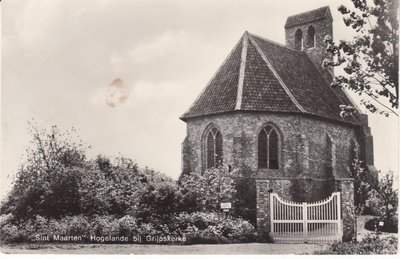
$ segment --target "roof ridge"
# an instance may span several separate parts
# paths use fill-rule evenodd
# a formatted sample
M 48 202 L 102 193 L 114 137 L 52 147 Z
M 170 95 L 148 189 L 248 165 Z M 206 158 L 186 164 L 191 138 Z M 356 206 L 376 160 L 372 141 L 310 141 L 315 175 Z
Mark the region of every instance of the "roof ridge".
M 303 53 L 303 51 L 297 50 L 289 47 L 284 44 L 271 40 L 262 36 L 261 36 L 251 33 L 248 34 L 252 36 L 252 37 L 256 37 L 269 42 L 280 46 L 290 50 L 295 51 L 293 52 Z
M 262 58 L 266 63 L 269 68 L 275 77 L 281 85 L 285 91 L 289 96 L 290 99 L 301 112 L 306 113 L 306 110 L 300 105 L 281 78 L 268 59 L 262 51 L 250 33 L 249 38 L 251 42 L 252 42 L 256 49 L 258 51 Z
M 330 12 L 330 9 L 328 4 L 327 6 L 321 7 L 322 8 L 320 9 L 325 8 L 325 15 L 329 14 L 327 13 Z
M 327 6 L 324 6 L 310 10 L 303 12 L 295 14 L 288 16 L 288 18 L 290 17 L 299 16 L 297 15 L 302 15 L 314 12 L 318 10 L 327 9 L 329 9 L 329 5 L 325 5 Z
M 189 112 L 198 101 L 208 87 L 215 78 L 216 76 L 232 55 L 234 51 L 237 47 L 242 41 L 244 37 L 244 35 L 242 35 L 242 36 L 239 40 L 231 50 L 228 55 L 224 60 L 212 77 L 203 88 L 202 90 L 190 107 L 178 118 L 183 119 L 185 115 Z
M 329 5 L 328 5 L 321 7 L 311 10 L 291 15 L 287 17 L 286 22 L 284 28 L 290 28 L 297 25 L 300 25 L 314 21 L 317 21 L 321 19 L 328 18 L 332 20 L 333 20 Z
M 241 109 L 243 93 L 243 87 L 246 64 L 247 52 L 248 40 L 248 36 L 249 34 L 246 30 L 243 36 L 243 41 L 241 55 L 241 62 L 239 72 L 239 76 L 237 93 L 237 97 L 236 101 L 235 110 L 239 110 Z

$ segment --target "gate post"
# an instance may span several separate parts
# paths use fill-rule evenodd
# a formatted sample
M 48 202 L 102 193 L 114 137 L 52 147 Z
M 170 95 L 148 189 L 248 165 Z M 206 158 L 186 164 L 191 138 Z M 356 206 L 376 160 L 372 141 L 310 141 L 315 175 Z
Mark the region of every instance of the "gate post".
M 356 219 L 354 201 L 354 182 L 353 178 L 340 178 L 341 201 L 341 208 L 343 227 L 343 241 L 346 242 L 351 241 L 355 241 L 357 232 L 356 223 Z
M 256 198 L 257 220 L 257 234 L 260 239 L 264 241 L 269 241 L 270 237 L 271 226 L 270 209 L 270 197 L 271 193 L 269 192 L 270 188 L 270 184 L 269 180 L 262 180 L 256 179 Z
M 308 230 L 307 221 L 308 217 L 307 212 L 307 204 L 308 203 L 304 202 L 302 204 L 302 209 L 303 225 L 303 236 L 304 242 L 308 242 L 307 238 L 308 236 Z

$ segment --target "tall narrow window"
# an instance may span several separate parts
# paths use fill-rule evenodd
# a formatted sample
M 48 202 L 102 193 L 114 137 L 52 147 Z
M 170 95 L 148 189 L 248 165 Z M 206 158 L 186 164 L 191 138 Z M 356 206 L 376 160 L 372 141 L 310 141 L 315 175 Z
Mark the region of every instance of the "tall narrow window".
M 215 168 L 221 165 L 222 165 L 222 136 L 220 132 L 217 128 L 214 127 L 207 133 L 206 138 L 206 167 L 207 169 L 211 168 Z
M 307 47 L 315 47 L 316 42 L 315 39 L 315 30 L 313 26 L 309 26 L 309 27 L 307 31 Z
M 295 49 L 298 50 L 303 50 L 303 37 L 301 29 L 298 29 L 295 34 Z
M 266 127 L 262 129 L 258 137 L 258 167 L 261 168 L 275 169 L 279 169 L 279 138 L 278 134 L 276 130 L 270 126 L 266 126 Z

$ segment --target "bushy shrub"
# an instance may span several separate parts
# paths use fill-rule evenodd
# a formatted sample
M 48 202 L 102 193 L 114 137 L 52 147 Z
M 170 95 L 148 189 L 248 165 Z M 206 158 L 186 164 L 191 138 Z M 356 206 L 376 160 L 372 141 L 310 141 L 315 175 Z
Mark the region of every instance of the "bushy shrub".
M 63 217 L 83 214 L 88 216 L 101 215 L 114 215 L 119 218 L 128 215 L 136 216 L 140 202 L 152 195 L 162 197 L 153 197 L 153 201 L 162 207 L 154 206 L 150 209 L 150 214 L 164 214 L 168 209 L 167 203 L 173 204 L 169 198 L 164 195 L 163 191 L 168 192 L 174 196 L 175 189 L 168 186 L 176 185 L 175 181 L 155 171 L 145 168 L 141 170 L 133 160 L 121 157 L 111 160 L 99 155 L 95 160 L 87 160 L 86 155 L 86 147 L 73 132 L 62 132 L 55 126 L 45 129 L 40 129 L 35 126 L 31 127 L 33 139 L 30 146 L 27 150 L 26 159 L 18 171 L 15 183 L 9 195 L 1 205 L 1 214 L 12 213 L 16 219 L 31 219 L 39 215 L 45 217 L 59 218 Z M 154 188 L 160 193 L 152 193 L 150 189 L 162 183 L 165 188 Z M 160 208 L 159 212 L 153 210 Z
M 163 183 L 166 185 L 175 183 L 172 179 L 157 172 L 146 168 L 141 169 L 133 160 L 121 157 L 116 158 L 112 161 L 99 155 L 92 163 L 90 167 L 87 171 L 82 179 L 80 187 L 80 193 L 81 197 L 80 201 L 82 213 L 86 215 L 103 215 L 107 214 L 122 217 L 126 215 L 130 215 L 136 218 L 140 216 L 138 213 L 143 208 L 139 208 L 146 198 L 152 198 L 154 202 L 158 198 L 151 195 L 158 195 L 151 192 L 154 188 L 154 186 L 158 186 Z M 142 210 L 146 210 L 145 206 Z
M 236 181 L 240 176 L 239 172 L 237 169 L 230 171 L 224 167 L 207 169 L 205 172 L 192 172 L 181 176 L 179 182 L 184 200 L 186 198 L 187 205 L 190 204 L 197 207 L 193 208 L 188 208 L 189 211 L 220 211 L 220 203 L 226 201 L 234 203 L 236 202 L 236 194 L 237 190 L 235 187 Z
M 231 170 L 227 167 L 221 166 L 222 167 L 209 169 L 204 172 L 192 172 L 181 175 L 178 182 L 182 196 L 179 204 L 183 211 L 190 213 L 198 211 L 213 212 L 221 212 L 220 202 L 230 202 L 232 205 L 231 215 L 235 217 L 242 218 L 253 224 L 256 224 L 256 191 L 254 179 L 251 176 L 252 171 L 249 169 L 240 170 L 236 169 Z
M 138 233 L 137 234 L 142 236 L 149 235 L 154 235 L 159 234 L 161 233 L 160 228 L 161 226 L 158 228 L 151 223 L 142 223 L 137 230 L 138 231 L 134 234 Z
M 398 231 L 398 219 L 397 217 L 393 217 L 390 221 L 384 222 L 383 226 L 379 226 L 379 224 L 380 220 L 377 218 L 372 219 L 366 222 L 364 227 L 368 230 L 373 231 L 385 232 L 392 233 L 397 233 Z
M 397 225 L 395 218 L 397 214 L 398 202 L 398 192 L 394 189 L 393 182 L 393 173 L 388 173 L 383 176 L 372 189 L 370 193 L 370 196 L 368 201 L 371 207 L 374 207 L 376 211 L 377 211 L 381 221 L 383 221 L 387 225 L 393 225 L 394 223 Z
M 222 213 L 212 212 L 195 212 L 190 214 L 183 212 L 171 220 L 170 229 L 174 229 L 177 235 L 183 235 L 186 237 L 187 243 L 224 243 L 254 241 L 254 227 L 249 222 L 239 218 L 235 218 L 230 216 L 226 217 L 226 215 Z
M 121 218 L 117 218 L 111 215 L 104 216 L 95 216 L 91 218 L 82 215 L 66 216 L 58 219 L 50 218 L 46 218 L 38 215 L 34 218 L 18 222 L 12 222 L 12 220 L 3 220 L 0 231 L 2 243 L 17 242 L 29 242 L 34 241 L 37 235 L 44 236 L 62 235 L 67 236 L 78 236 L 89 237 L 91 234 L 99 236 L 128 236 L 139 235 L 143 237 L 150 235 L 151 236 L 160 235 L 186 238 L 186 244 L 201 243 L 223 243 L 246 242 L 255 241 L 254 228 L 249 222 L 242 219 L 224 215 L 223 213 L 209 212 L 195 212 L 190 214 L 183 212 L 176 216 L 171 217 L 167 224 L 156 225 L 151 223 L 138 223 L 137 219 L 131 216 L 127 215 Z M 87 238 L 82 241 L 90 242 Z
M 30 220 L 24 223 L 20 222 L 16 222 L 11 214 L 7 214 L 12 216 L 7 218 L 7 219 L 2 221 L 0 228 L 0 237 L 2 243 L 17 242 L 30 241 L 32 240 L 36 232 L 41 230 L 43 225 L 43 218 L 41 217 L 38 218 L 38 223 L 32 224 L 36 220 Z
M 117 218 L 111 215 L 105 216 L 95 216 L 91 218 L 83 215 L 67 216 L 57 219 L 51 218 L 47 218 L 37 215 L 35 218 L 17 221 L 7 220 L 3 220 L 0 228 L 1 240 L 2 243 L 17 242 L 29 242 L 35 240 L 37 235 L 44 236 L 62 235 L 65 236 L 76 236 L 89 237 L 91 234 L 99 236 L 117 236 L 138 235 L 136 234 L 145 235 L 160 233 L 152 224 L 144 224 L 138 225 L 136 219 L 128 215 L 121 218 Z
M 120 226 L 119 222 L 115 218 L 115 217 L 107 215 L 108 216 L 97 216 L 92 220 L 92 224 L 94 232 L 94 234 L 101 236 L 106 236 L 110 235 L 112 236 L 116 236 L 119 234 Z
M 248 221 L 255 226 L 256 222 L 256 184 L 253 178 L 248 174 L 244 174 L 236 180 L 235 187 L 237 191 L 236 194 L 235 201 L 236 201 L 233 207 L 233 215 L 244 219 Z
M 1 226 L 1 234 L 2 242 L 29 242 L 35 240 L 37 235 L 42 236 L 65 235 L 85 235 L 90 234 L 93 230 L 88 218 L 84 216 L 80 215 L 72 216 L 68 216 L 61 218 L 57 219 L 51 218 L 46 218 L 38 215 L 34 218 L 15 221 L 9 221 L 5 226 Z M 13 233 L 9 232 L 11 230 L 15 231 Z
M 157 225 L 166 223 L 174 213 L 177 213 L 183 209 L 180 205 L 182 197 L 182 195 L 177 184 L 171 180 L 163 180 L 158 182 L 153 182 L 149 184 L 147 189 L 140 196 L 138 208 L 135 214 L 136 217 L 140 219 L 140 222 L 157 224 Z
M 397 254 L 397 237 L 394 236 L 382 238 L 376 235 L 369 235 L 360 242 L 356 243 L 335 243 L 331 245 L 328 249 L 321 251 L 314 252 L 316 254 L 356 254 L 360 255 L 375 254 Z
M 10 222 L 7 223 L 1 226 L 0 231 L 0 239 L 1 243 L 20 242 L 22 242 L 26 240 L 26 233 L 25 233 L 15 225 Z
M 119 228 L 119 233 L 124 236 L 130 234 L 137 232 L 137 231 L 139 228 L 136 219 L 129 215 L 127 215 L 118 220 Z
M 58 221 L 54 219 L 50 219 L 49 222 L 49 226 L 52 226 L 51 222 L 55 222 L 52 224 L 55 226 L 53 232 L 54 230 L 57 234 L 64 235 L 84 235 L 91 232 L 92 230 L 92 226 L 91 221 L 87 216 L 81 215 L 77 215 L 73 216 L 67 216 L 62 218 Z
M 383 174 L 379 171 L 373 171 L 365 168 L 364 162 L 359 159 L 359 147 L 357 144 L 354 148 L 353 160 L 350 172 L 354 178 L 356 215 L 367 214 L 378 216 L 380 221 L 383 221 L 385 226 L 397 227 L 398 191 L 394 188 L 393 181 L 393 172 L 389 172 L 385 174 L 379 180 L 379 175 Z

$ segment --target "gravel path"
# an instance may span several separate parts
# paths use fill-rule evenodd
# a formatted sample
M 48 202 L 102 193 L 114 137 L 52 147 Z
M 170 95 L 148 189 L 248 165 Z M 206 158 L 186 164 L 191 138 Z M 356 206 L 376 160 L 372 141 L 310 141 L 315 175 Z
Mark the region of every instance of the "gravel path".
M 34 245 L 30 244 L 10 245 L 4 245 L 0 248 L 2 253 L 11 254 L 311 254 L 315 251 L 324 249 L 328 246 L 317 244 L 282 244 L 260 243 L 217 245 L 139 245 L 133 244 L 129 245 L 109 244 L 48 244 Z

